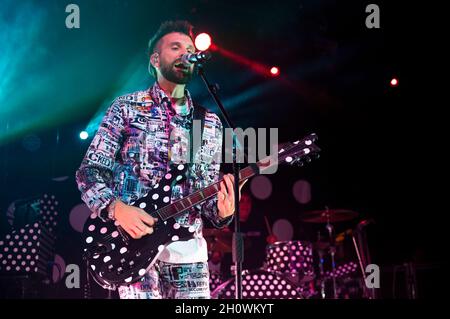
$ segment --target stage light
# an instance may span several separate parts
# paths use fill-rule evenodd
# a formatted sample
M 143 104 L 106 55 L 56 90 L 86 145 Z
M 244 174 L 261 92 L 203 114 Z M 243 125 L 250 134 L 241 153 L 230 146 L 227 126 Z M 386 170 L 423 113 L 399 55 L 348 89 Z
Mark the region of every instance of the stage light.
M 398 82 L 399 82 L 397 78 L 392 78 L 390 82 L 391 87 L 394 87 L 398 86 Z
M 87 139 L 89 135 L 88 134 L 86 131 L 81 131 L 79 135 L 80 139 L 85 140 Z
M 280 72 L 278 67 L 275 67 L 275 66 L 271 68 L 270 71 L 271 75 L 274 76 L 278 76 Z
M 204 51 L 208 49 L 211 45 L 211 37 L 206 33 L 202 33 L 198 35 L 197 35 L 194 42 L 197 49 L 197 50 Z

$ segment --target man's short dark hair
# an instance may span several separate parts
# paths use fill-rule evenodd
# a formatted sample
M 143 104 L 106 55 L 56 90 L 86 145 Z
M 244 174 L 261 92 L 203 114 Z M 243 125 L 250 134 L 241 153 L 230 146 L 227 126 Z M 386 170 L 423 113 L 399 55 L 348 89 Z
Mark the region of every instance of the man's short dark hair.
M 157 49 L 158 43 L 161 38 L 170 33 L 177 32 L 182 33 L 190 37 L 194 42 L 193 28 L 192 24 L 187 21 L 181 20 L 174 21 L 166 21 L 162 23 L 157 31 L 149 41 L 148 44 L 148 52 L 149 58 Z M 156 70 L 149 61 L 149 71 L 156 79 Z

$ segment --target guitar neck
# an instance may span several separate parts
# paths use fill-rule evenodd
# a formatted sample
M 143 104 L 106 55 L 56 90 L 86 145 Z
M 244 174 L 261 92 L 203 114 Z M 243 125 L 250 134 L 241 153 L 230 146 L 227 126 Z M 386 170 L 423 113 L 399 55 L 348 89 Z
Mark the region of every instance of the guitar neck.
M 295 151 L 295 155 L 298 159 L 312 152 L 321 150 L 313 144 L 313 140 L 317 137 L 314 133 L 303 140 L 295 142 L 282 148 L 273 156 L 268 156 L 261 160 L 244 168 L 239 171 L 239 181 L 244 181 L 272 166 L 275 164 L 286 161 L 291 163 L 293 151 Z M 187 210 L 199 204 L 216 195 L 220 188 L 220 183 L 224 180 L 222 179 L 206 187 L 195 192 L 184 198 L 178 200 L 155 211 L 161 219 L 165 220 L 174 217 Z M 302 147 L 305 143 L 308 147 Z
M 220 188 L 220 183 L 224 180 L 220 178 L 220 180 L 208 186 L 193 193 L 188 196 L 178 200 L 166 206 L 159 209 L 155 212 L 164 220 L 174 217 L 186 210 L 191 208 L 209 199 L 217 194 Z M 239 175 L 239 181 L 243 181 L 248 179 L 256 174 L 254 170 L 257 169 L 259 163 L 255 163 L 256 167 L 251 165 L 245 168 L 240 170 Z

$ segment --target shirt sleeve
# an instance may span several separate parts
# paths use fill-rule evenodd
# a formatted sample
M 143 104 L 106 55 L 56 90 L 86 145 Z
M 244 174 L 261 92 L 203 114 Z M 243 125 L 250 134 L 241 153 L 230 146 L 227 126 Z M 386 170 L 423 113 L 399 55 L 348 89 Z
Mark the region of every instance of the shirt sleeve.
M 214 152 L 211 161 L 201 162 L 201 165 L 205 165 L 202 170 L 203 172 L 202 180 L 206 180 L 206 185 L 209 185 L 219 181 L 220 177 L 220 165 L 222 158 L 222 143 L 223 137 L 222 124 L 218 116 L 212 113 L 207 113 L 205 121 L 205 130 L 210 129 L 212 126 L 214 130 L 214 135 L 208 137 L 208 144 L 211 143 L 208 148 L 209 152 Z M 200 211 L 206 218 L 210 220 L 213 225 L 218 228 L 222 228 L 228 226 L 233 219 L 233 215 L 226 218 L 221 218 L 218 214 L 217 204 L 218 198 L 216 194 L 215 196 L 200 205 Z
M 101 217 L 100 212 L 110 204 L 115 198 L 113 191 L 113 166 L 123 138 L 125 123 L 125 104 L 116 98 L 108 109 L 83 159 L 80 167 L 76 172 L 76 180 L 78 188 L 81 193 L 81 198 L 95 215 Z

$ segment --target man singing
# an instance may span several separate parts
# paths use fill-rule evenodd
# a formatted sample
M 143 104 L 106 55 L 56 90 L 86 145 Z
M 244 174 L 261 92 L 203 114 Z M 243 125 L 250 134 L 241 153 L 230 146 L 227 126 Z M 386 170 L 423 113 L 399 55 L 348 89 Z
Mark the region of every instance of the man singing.
M 129 204 L 145 195 L 166 173 L 171 163 L 190 163 L 188 157 L 193 119 L 196 108 L 186 87 L 192 77 L 194 69 L 193 64 L 183 64 L 181 58 L 184 54 L 196 52 L 193 42 L 192 25 L 185 21 L 168 21 L 163 23 L 149 42 L 149 71 L 157 80 L 148 90 L 139 91 L 116 98 L 106 113 L 76 175 L 76 179 L 83 200 L 97 217 L 104 220 L 113 219 L 134 239 L 152 235 L 154 224 L 159 222 L 143 210 Z M 184 298 L 210 298 L 206 242 L 202 235 L 202 215 L 206 216 L 218 229 L 231 223 L 234 208 L 233 175 L 225 175 L 217 196 L 177 217 L 177 222 L 184 227 L 195 227 L 194 238 L 187 241 L 174 242 L 163 250 L 155 263 L 140 281 L 132 285 L 119 287 L 120 298 Z M 219 180 L 222 144 L 222 123 L 216 114 L 203 111 L 204 121 L 201 146 L 192 156 L 187 181 L 172 188 L 172 201 Z

